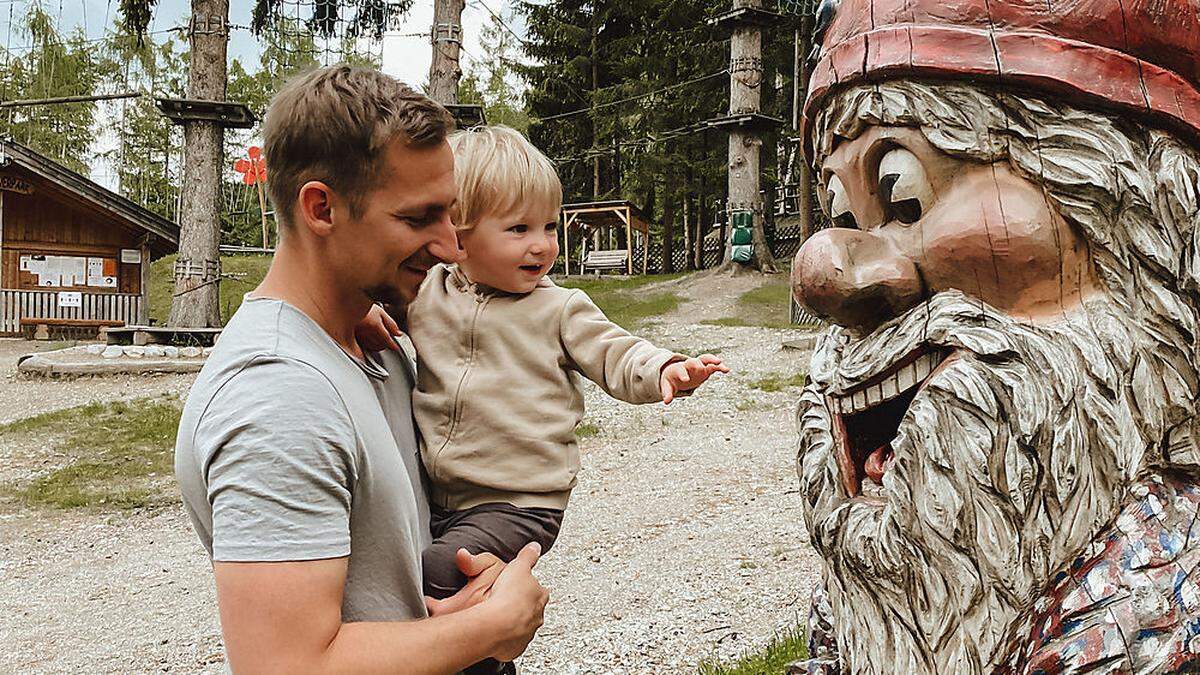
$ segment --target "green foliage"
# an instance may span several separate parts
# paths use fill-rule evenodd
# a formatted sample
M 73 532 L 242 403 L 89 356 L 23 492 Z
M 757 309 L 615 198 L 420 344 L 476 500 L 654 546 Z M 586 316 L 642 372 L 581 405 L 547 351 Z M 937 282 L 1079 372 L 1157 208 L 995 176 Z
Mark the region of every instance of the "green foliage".
M 682 301 L 677 294 L 665 291 L 647 293 L 643 286 L 668 279 L 678 278 L 683 275 L 665 275 L 661 276 L 613 277 L 601 277 L 596 279 L 572 278 L 559 282 L 563 287 L 583 289 L 612 322 L 632 331 L 645 320 L 674 311 Z
M 789 375 L 775 373 L 749 383 L 749 388 L 769 392 L 779 392 L 792 387 L 802 387 L 806 385 L 807 381 L 807 373 L 800 372 Z
M 48 439 L 55 455 L 69 458 L 66 464 L 26 484 L 6 487 L 3 494 L 28 504 L 68 508 L 99 506 L 134 508 L 174 502 L 167 492 L 173 470 L 173 447 L 181 410 L 176 403 L 144 399 L 131 402 L 95 403 L 46 414 L 0 426 L 0 437 L 5 443 Z
M 518 75 L 518 46 L 516 38 L 507 31 L 498 17 L 491 17 L 480 38 L 481 49 L 489 58 L 485 61 L 472 61 L 460 82 L 458 96 L 460 103 L 473 103 L 483 105 L 486 119 L 489 125 L 505 125 L 527 134 L 530 120 L 525 107 L 523 88 L 515 81 Z
M 0 67 L 0 98 L 7 100 L 51 98 L 92 94 L 101 82 L 113 74 L 112 63 L 104 61 L 101 47 L 87 41 L 82 30 L 78 28 L 66 36 L 59 31 L 56 21 L 38 0 L 28 3 L 23 17 L 15 18 L 17 35 L 31 45 L 32 49 L 6 53 Z M 80 173 L 87 174 L 97 106 L 95 102 L 76 103 L 8 108 L 0 113 L 0 134 L 25 145 Z
M 156 108 L 153 95 L 115 103 L 116 112 L 108 124 L 118 140 L 117 146 L 101 155 L 114 168 L 117 178 L 117 190 L 124 196 L 169 220 L 175 220 L 183 171 L 182 132 Z M 186 85 L 187 54 L 185 46 L 170 38 L 160 43 L 127 32 L 115 26 L 103 48 L 105 57 L 117 77 L 121 78 L 125 87 L 168 97 L 183 97 Z
M 787 668 L 789 664 L 807 657 L 807 639 L 804 630 L 796 626 L 776 634 L 766 648 L 760 651 L 746 654 L 732 663 L 726 664 L 710 661 L 703 662 L 698 669 L 698 675 L 783 675 L 788 672 Z
M 240 306 L 244 295 L 260 284 L 270 266 L 271 256 L 247 255 L 245 256 L 221 256 L 222 272 L 238 276 L 221 280 L 220 284 L 219 303 L 223 323 L 227 322 Z M 156 261 L 151 265 L 149 287 L 150 319 L 160 325 L 165 323 L 171 307 L 171 297 L 174 290 L 173 276 L 173 267 L 176 256 L 170 255 Z
M 742 294 L 738 299 L 735 316 L 701 321 L 707 325 L 730 326 L 752 326 L 772 328 L 797 328 L 790 320 L 790 307 L 791 287 L 789 279 L 784 275 L 767 279 L 762 285 Z
M 680 3 L 676 0 L 601 1 L 565 0 L 549 3 L 526 1 L 517 5 L 527 22 L 527 54 L 533 64 L 521 69 L 530 87 L 526 95 L 531 116 L 530 139 L 557 162 L 567 201 L 620 198 L 635 201 L 653 222 L 652 235 L 677 250 L 683 245 L 683 203 L 688 203 L 689 226 L 712 221 L 712 205 L 725 197 L 728 138 L 723 132 L 701 132 L 666 140 L 654 140 L 666 132 L 725 115 L 728 107 L 728 75 L 716 75 L 728 67 L 729 48 L 724 29 L 709 26 L 707 20 L 729 9 L 728 0 Z M 791 30 L 766 30 L 764 34 L 763 113 L 790 118 Z M 765 175 L 770 175 L 775 137 L 769 134 L 764 140 Z
M 577 439 L 584 439 L 593 437 L 599 434 L 601 430 L 599 426 L 591 422 L 583 422 L 576 427 L 575 432 Z

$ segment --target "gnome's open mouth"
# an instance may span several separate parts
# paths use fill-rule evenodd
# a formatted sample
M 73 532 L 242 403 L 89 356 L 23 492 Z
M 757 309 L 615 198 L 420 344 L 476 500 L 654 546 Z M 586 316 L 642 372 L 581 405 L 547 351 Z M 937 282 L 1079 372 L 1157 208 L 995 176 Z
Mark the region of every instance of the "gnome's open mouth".
M 836 434 L 840 442 L 838 460 L 845 489 L 850 496 L 880 497 L 883 476 L 895 461 L 892 445 L 905 412 L 919 391 L 941 364 L 951 356 L 950 351 L 923 345 L 898 360 L 883 371 L 840 394 L 829 394 L 830 407 L 835 419 Z

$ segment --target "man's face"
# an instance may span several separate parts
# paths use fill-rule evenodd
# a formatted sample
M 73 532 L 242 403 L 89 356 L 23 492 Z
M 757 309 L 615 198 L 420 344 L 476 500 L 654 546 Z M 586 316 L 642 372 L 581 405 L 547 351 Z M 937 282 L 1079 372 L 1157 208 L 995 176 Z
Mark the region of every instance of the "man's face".
M 558 209 L 554 204 L 529 206 L 518 212 L 506 215 L 489 215 L 483 218 L 470 229 L 459 232 L 459 241 L 467 256 L 461 263 L 470 280 L 510 293 L 529 293 L 550 269 L 559 254 L 557 229 Z
M 429 268 L 440 262 L 452 262 L 459 257 L 454 231 L 449 215 L 456 196 L 452 152 L 445 141 L 431 147 L 413 148 L 397 140 L 388 148 L 381 177 L 371 192 L 361 197 L 361 213 L 357 218 L 351 215 L 344 200 L 339 203 L 340 217 L 348 226 L 335 228 L 331 250 L 337 252 L 337 263 L 372 300 L 403 306 L 412 301 Z

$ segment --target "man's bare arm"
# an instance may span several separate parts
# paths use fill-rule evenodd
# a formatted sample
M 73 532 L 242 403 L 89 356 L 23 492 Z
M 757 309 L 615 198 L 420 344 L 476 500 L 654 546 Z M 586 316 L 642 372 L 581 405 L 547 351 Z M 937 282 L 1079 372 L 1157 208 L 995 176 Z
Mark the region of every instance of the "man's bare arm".
M 530 572 L 538 556 L 537 546 L 529 546 L 502 571 L 485 600 L 461 611 L 416 621 L 341 623 L 341 606 L 348 559 L 276 563 L 214 563 L 221 622 L 230 666 L 234 672 L 259 673 L 453 673 L 488 657 L 510 660 L 521 654 L 540 624 L 548 595 Z

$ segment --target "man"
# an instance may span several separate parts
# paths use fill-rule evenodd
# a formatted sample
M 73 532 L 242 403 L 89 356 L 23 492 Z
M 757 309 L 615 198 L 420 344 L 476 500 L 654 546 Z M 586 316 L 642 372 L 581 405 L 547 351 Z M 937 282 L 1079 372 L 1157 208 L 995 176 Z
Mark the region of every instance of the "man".
M 1180 672 L 1200 664 L 1200 588 L 1190 574 L 1200 561 L 1200 421 L 1196 409 L 1200 379 L 1200 14 L 1194 1 L 1091 0 L 1069 3 L 989 3 L 984 0 L 845 0 L 825 3 L 825 30 L 805 112 L 807 148 L 821 178 L 824 206 L 835 226 L 806 241 L 792 266 L 795 297 L 834 324 L 816 347 L 798 414 L 801 438 L 798 467 L 811 540 L 824 559 L 824 591 L 814 598 L 810 671 L 867 673 Z
M 510 661 L 524 649 L 540 624 L 547 595 L 530 573 L 539 551 L 529 546 L 506 568 L 490 555 L 460 553 L 459 564 L 472 583 L 460 594 L 427 609 L 421 593 L 421 551 L 429 543 L 428 516 L 409 404 L 413 372 L 402 356 L 363 353 L 353 331 L 374 301 L 404 307 L 434 263 L 455 260 L 458 248 L 448 214 L 455 196 L 452 155 L 444 137 L 453 124 L 445 109 L 393 79 L 375 71 L 337 66 L 318 70 L 288 84 L 273 100 L 262 130 L 272 177 L 269 189 L 281 230 L 280 244 L 267 276 L 234 315 L 188 397 L 176 442 L 176 469 L 187 511 L 212 559 L 228 660 L 234 671 L 449 673 L 489 657 Z

